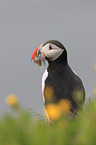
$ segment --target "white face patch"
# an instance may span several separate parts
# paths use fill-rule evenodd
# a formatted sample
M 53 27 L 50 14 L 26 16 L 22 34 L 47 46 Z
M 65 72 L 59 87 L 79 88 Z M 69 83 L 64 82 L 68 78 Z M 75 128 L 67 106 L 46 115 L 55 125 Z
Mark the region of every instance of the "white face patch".
M 41 50 L 44 55 L 45 53 L 45 56 L 49 58 L 51 61 L 56 59 L 62 54 L 64 50 L 60 48 L 54 44 L 50 43 L 46 44 L 43 48 L 42 46 L 42 50 Z M 50 48 L 51 45 L 51 50 Z

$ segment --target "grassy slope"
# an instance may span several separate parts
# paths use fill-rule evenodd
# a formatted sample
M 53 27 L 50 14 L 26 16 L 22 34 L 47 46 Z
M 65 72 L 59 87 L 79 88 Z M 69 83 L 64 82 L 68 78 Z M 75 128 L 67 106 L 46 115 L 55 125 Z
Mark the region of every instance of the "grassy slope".
M 75 145 L 73 144 L 80 145 L 95 145 L 96 143 L 96 102 L 95 100 L 85 105 L 85 107 L 84 112 L 82 112 L 78 115 L 77 115 L 76 119 L 72 120 L 65 119 L 61 119 L 57 121 L 53 124 L 54 123 L 49 123 L 43 120 L 37 119 L 36 121 L 32 116 L 32 114 L 24 110 L 22 112 L 21 110 L 16 112 L 13 113 L 15 113 L 15 117 L 11 117 L 13 116 L 7 114 L 2 118 L 0 120 L 0 145 L 72 145 L 70 144 Z

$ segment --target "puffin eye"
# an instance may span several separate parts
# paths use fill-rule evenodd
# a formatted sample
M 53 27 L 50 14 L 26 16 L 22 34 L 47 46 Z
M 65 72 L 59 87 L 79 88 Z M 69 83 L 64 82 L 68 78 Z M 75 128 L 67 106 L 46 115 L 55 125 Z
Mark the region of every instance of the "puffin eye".
M 52 45 L 49 45 L 49 50 L 50 50 L 54 49 L 50 46 Z

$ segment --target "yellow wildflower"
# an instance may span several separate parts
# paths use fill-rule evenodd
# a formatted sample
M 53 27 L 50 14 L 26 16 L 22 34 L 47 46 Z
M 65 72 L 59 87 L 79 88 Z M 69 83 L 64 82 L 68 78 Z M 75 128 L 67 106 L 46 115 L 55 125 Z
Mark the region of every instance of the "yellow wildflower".
M 11 106 L 16 106 L 18 104 L 18 100 L 16 96 L 17 95 L 11 94 L 7 96 L 6 99 L 6 103 Z
M 52 101 L 54 93 L 53 89 L 49 86 L 46 86 L 44 90 L 44 95 L 47 101 Z
M 59 108 L 60 108 L 62 113 L 63 113 L 70 110 L 71 106 L 71 103 L 67 100 L 69 99 L 62 99 L 58 102 Z
M 81 90 L 77 89 L 73 91 L 73 96 L 74 100 L 78 103 L 81 103 L 83 101 L 84 97 L 83 96 L 83 92 Z
M 59 106 L 55 104 L 48 104 L 48 106 L 47 104 L 45 108 L 46 110 L 50 120 L 54 121 L 60 118 L 61 114 L 61 111 Z

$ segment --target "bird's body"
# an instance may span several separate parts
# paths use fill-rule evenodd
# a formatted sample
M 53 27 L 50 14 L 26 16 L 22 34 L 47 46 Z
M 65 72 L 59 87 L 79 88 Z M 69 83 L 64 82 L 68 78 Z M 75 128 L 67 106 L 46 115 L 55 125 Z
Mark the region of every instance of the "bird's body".
M 57 103 L 62 99 L 67 99 L 70 103 L 71 104 L 70 111 L 72 112 L 75 110 L 77 110 L 83 106 L 85 99 L 85 91 L 81 80 L 72 70 L 68 64 L 67 57 L 67 52 L 64 46 L 59 42 L 55 40 L 51 40 L 46 42 L 42 45 L 41 53 L 45 55 L 45 58 L 48 62 L 48 67 L 43 76 L 42 83 L 43 86 L 42 91 L 44 98 L 44 104 L 47 105 L 51 102 L 47 100 L 45 91 L 47 86 L 51 88 L 52 89 L 54 93 L 53 94 L 51 103 Z M 39 56 L 39 52 L 38 50 L 38 54 Z M 34 57 L 33 55 L 32 60 Z M 35 56 L 37 55 L 36 53 Z
M 46 88 L 46 86 L 47 86 L 51 87 L 54 91 L 54 102 L 57 103 L 59 103 L 57 102 L 61 100 L 59 99 L 68 99 L 71 103 L 71 111 L 78 110 L 78 108 L 82 105 L 83 105 L 85 97 L 84 98 L 85 94 L 84 88 L 82 82 L 78 76 L 72 71 L 68 64 L 64 65 L 63 63 L 63 65 L 59 63 L 56 65 L 55 66 L 57 67 L 54 67 L 54 64 L 50 64 L 47 69 L 46 78 L 44 84 L 46 85 L 42 88 Z M 82 95 L 81 102 L 80 101 L 78 105 L 78 103 L 73 96 L 75 92 L 75 90 L 79 90 L 82 91 L 83 97 Z M 44 101 L 45 99 L 45 106 L 47 103 L 46 97 L 45 96 Z

